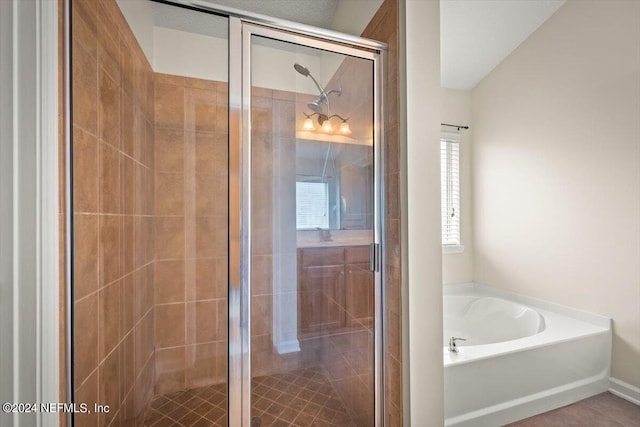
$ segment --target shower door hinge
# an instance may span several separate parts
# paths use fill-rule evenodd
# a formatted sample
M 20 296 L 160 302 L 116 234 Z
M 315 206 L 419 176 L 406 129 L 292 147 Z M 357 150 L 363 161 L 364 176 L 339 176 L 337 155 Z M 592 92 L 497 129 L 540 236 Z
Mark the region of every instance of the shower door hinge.
M 370 246 L 370 270 L 373 272 L 379 272 L 380 270 L 380 245 L 376 243 L 371 243 Z

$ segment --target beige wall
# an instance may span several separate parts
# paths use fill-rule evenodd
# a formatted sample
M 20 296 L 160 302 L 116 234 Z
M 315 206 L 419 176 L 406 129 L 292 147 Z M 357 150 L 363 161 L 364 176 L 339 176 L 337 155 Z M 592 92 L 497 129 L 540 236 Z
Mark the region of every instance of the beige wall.
M 410 420 L 404 420 L 404 424 L 423 427 L 442 426 L 444 422 L 442 339 L 442 251 L 440 225 L 440 138 L 441 102 L 440 75 L 439 1 L 405 0 L 404 20 L 405 42 L 405 69 L 399 74 L 405 77 L 401 111 L 406 115 L 407 205 L 407 227 L 402 231 L 407 234 L 408 292 L 403 295 L 403 304 L 408 305 L 408 312 L 409 353 Z
M 640 1 L 569 1 L 473 90 L 473 147 L 474 277 L 477 282 L 612 317 L 614 330 L 612 376 L 636 386 L 640 384 Z
M 462 253 L 442 254 L 443 284 L 450 284 L 468 282 L 473 281 L 473 260 L 471 182 L 471 148 L 473 127 L 471 123 L 471 92 L 467 91 L 442 88 L 442 123 L 470 126 L 468 130 L 461 129 L 460 131 L 451 127 L 442 127 L 442 132 L 455 132 L 460 134 L 460 193 L 461 233 L 461 244 L 464 248 Z

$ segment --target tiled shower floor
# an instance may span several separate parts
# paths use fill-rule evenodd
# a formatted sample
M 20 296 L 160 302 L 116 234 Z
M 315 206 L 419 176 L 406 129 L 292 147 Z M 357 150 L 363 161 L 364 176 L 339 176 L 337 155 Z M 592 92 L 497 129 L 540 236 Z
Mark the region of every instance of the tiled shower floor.
M 308 368 L 287 373 L 253 378 L 252 384 L 252 427 L 283 426 L 334 426 L 347 427 L 356 425 L 349 416 L 343 402 L 331 385 L 321 368 Z M 227 409 L 226 384 L 204 387 L 155 397 L 152 401 L 145 417 L 145 426 L 227 426 Z

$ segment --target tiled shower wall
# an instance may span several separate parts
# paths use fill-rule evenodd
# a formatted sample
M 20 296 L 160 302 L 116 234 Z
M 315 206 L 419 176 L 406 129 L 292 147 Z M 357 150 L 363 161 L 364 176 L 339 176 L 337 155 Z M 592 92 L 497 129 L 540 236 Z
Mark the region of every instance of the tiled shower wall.
M 228 95 L 226 83 L 162 74 L 155 74 L 155 234 L 156 238 L 155 287 L 155 336 L 156 361 L 155 390 L 158 394 L 224 382 L 227 377 L 227 309 L 228 173 L 227 150 Z
M 391 426 L 401 426 L 403 422 L 402 417 L 403 403 L 402 388 L 402 324 L 401 217 L 401 148 L 400 144 L 398 58 L 399 34 L 399 23 L 398 0 L 385 0 L 361 36 L 385 42 L 388 46 L 384 71 L 384 143 L 385 163 L 384 167 L 385 193 L 385 231 L 384 273 L 386 306 L 384 331 L 385 409 L 385 422 Z
M 384 98 L 384 198 L 385 204 L 384 243 L 385 247 L 384 256 L 385 315 L 384 334 L 384 370 L 385 422 L 392 426 L 402 426 L 402 362 L 401 251 L 401 218 L 400 153 L 399 126 L 398 37 L 399 29 L 397 0 L 385 0 L 362 34 L 363 37 L 381 41 L 389 44 L 385 59 L 383 84 Z M 365 80 L 356 78 L 367 72 L 367 64 L 352 58 L 346 58 L 327 86 L 345 88 L 342 96 L 333 101 L 334 107 L 351 117 L 350 122 L 354 129 L 368 125 L 370 114 L 364 106 L 371 102 L 372 93 Z
M 92 413 L 77 416 L 78 425 L 99 426 L 115 423 L 131 424 L 145 407 L 153 393 L 154 348 L 153 281 L 154 236 L 153 229 L 153 140 L 154 136 L 153 75 L 151 68 L 114 0 L 77 0 L 72 2 L 73 180 L 74 262 L 74 384 L 76 402 L 99 402 L 110 406 L 110 412 L 103 414 Z

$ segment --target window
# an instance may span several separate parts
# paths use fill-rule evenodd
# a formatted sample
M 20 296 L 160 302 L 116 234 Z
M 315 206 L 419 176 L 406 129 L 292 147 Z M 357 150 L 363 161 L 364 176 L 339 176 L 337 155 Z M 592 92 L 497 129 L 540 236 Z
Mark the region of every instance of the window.
M 441 138 L 441 192 L 442 244 L 446 250 L 461 251 L 462 249 L 460 237 L 460 191 L 459 168 L 459 147 L 460 135 L 456 133 L 442 133 Z
M 322 182 L 308 182 L 296 181 L 296 229 L 302 229 L 329 228 L 329 187 L 328 183 Z

